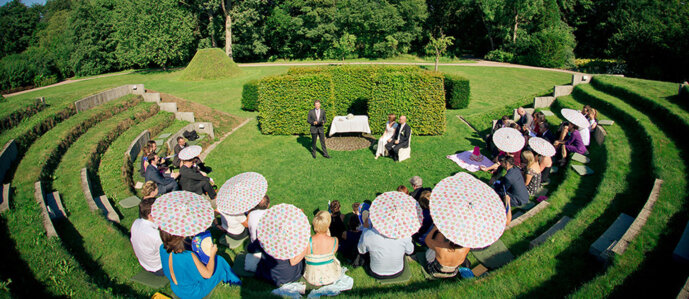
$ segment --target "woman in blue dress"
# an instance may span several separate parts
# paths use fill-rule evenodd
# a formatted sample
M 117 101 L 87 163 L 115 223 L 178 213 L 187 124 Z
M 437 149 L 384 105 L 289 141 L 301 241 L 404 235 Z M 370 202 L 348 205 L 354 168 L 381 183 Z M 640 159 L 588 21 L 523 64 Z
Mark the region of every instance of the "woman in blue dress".
M 175 236 L 161 230 L 160 233 L 163 244 L 160 248 L 160 253 L 164 274 L 170 281 L 172 290 L 179 298 L 202 298 L 208 295 L 215 287 L 218 283 L 222 282 L 239 285 L 241 282 L 237 276 L 232 272 L 231 268 L 224 258 L 216 255 L 217 251 L 217 247 L 215 244 L 211 245 L 210 254 L 210 258 L 208 264 L 204 265 L 192 251 L 185 249 L 184 241 L 184 237 L 179 236 Z

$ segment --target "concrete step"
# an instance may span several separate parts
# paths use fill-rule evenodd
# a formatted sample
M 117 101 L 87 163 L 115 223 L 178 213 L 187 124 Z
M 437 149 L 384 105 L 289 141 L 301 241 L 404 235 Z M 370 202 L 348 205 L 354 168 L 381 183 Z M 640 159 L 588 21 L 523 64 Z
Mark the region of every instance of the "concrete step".
M 149 102 L 160 103 L 161 101 L 160 93 L 144 93 L 143 96 L 145 102 Z
M 543 97 L 535 97 L 534 100 L 534 107 L 535 109 L 544 108 L 550 107 L 555 100 L 555 97 L 551 96 L 547 96 Z
M 553 97 L 557 98 L 557 97 L 570 95 L 572 93 L 574 86 L 570 85 L 563 85 L 559 86 L 555 86 L 554 88 Z
M 609 228 L 590 246 L 589 253 L 602 262 L 606 262 L 609 258 L 607 252 L 609 248 L 613 248 L 614 246 L 622 237 L 634 221 L 634 218 L 622 212 Z
M 101 197 L 100 195 L 98 202 L 99 206 L 103 211 L 103 212 L 107 219 L 113 222 L 120 223 L 120 218 L 119 216 L 113 208 L 106 195 L 102 195 Z
M 160 102 L 162 103 L 158 103 L 160 110 L 168 112 L 174 113 L 178 112 L 177 108 L 177 104 L 174 102 Z
M 195 122 L 195 117 L 193 112 L 176 112 L 175 115 L 176 120 L 186 121 L 191 123 Z
M 570 217 L 564 216 L 557 222 L 552 226 L 545 232 L 535 239 L 530 242 L 530 248 L 533 248 L 545 242 L 553 235 L 564 228 L 569 221 L 572 219 L 568 218 Z

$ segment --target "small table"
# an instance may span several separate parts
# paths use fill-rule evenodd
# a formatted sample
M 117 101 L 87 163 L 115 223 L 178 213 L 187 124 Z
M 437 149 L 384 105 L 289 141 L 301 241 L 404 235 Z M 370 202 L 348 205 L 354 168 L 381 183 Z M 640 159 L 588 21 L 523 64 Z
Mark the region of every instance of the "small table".
M 337 133 L 342 133 L 355 132 L 366 133 L 370 134 L 371 132 L 368 120 L 368 116 L 362 115 L 356 115 L 351 119 L 347 119 L 346 116 L 335 116 L 332 121 L 329 133 L 329 137 Z

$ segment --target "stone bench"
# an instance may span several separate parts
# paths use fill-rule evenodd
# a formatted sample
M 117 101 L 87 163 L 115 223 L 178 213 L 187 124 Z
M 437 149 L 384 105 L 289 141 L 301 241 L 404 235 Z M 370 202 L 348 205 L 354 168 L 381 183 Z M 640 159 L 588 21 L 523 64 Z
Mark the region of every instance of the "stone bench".
M 41 182 L 37 181 L 35 184 L 35 189 L 34 196 L 36 201 L 39 205 L 41 210 L 42 224 L 48 238 L 59 237 L 54 227 L 48 208 L 44 195 Z
M 552 96 L 545 96 L 543 97 L 535 97 L 534 100 L 534 108 L 537 109 L 542 108 L 546 108 L 550 107 L 555 100 L 556 98 Z
M 629 244 L 639 233 L 641 229 L 645 224 L 650 214 L 659 195 L 660 190 L 663 183 L 662 179 L 655 179 L 654 185 L 644 206 L 625 233 L 616 244 L 612 247 L 611 251 L 616 254 L 620 255 L 625 252 Z
M 561 85 L 559 86 L 555 86 L 554 88 L 553 95 L 551 95 L 555 98 L 563 96 L 566 96 L 571 94 L 573 90 L 574 86 L 570 85 Z
M 593 137 L 593 138 L 599 146 L 603 144 L 607 135 L 607 133 L 605 129 L 601 126 L 599 125 L 598 124 L 592 133 Z
M 564 216 L 557 222 L 546 231 L 538 237 L 529 243 L 531 249 L 545 242 L 552 236 L 559 231 L 562 230 L 571 219 L 567 216 Z
M 684 231 L 678 243 L 673 252 L 673 259 L 680 262 L 687 263 L 689 262 L 689 223 L 687 223 Z
M 578 85 L 579 84 L 586 84 L 591 82 L 592 76 L 587 74 L 573 74 L 572 77 L 571 85 L 574 86 Z
M 678 294 L 676 298 L 679 299 L 688 299 L 689 297 L 689 277 Z
M 0 202 L 0 213 L 2 213 L 5 211 L 9 210 L 9 206 L 10 194 L 11 188 L 9 183 L 2 185 L 2 199 L 1 197 L 2 202 Z
M 173 148 L 177 143 L 177 138 L 181 136 L 182 138 L 185 131 L 190 131 L 195 130 L 199 136 L 203 134 L 207 134 L 210 138 L 211 141 L 215 138 L 213 130 L 213 124 L 209 122 L 198 122 L 192 123 L 187 125 L 169 137 L 166 142 L 168 150 L 168 152 L 170 155 L 174 154 Z
M 609 253 L 612 248 L 621 238 L 634 221 L 634 218 L 622 212 L 613 223 L 589 248 L 589 253 L 602 263 L 607 263 L 610 257 Z
M 3 182 L 7 172 L 12 166 L 14 162 L 17 158 L 19 153 L 18 152 L 18 148 L 13 138 L 5 144 L 2 149 L 0 153 L 0 182 Z
M 74 102 L 77 112 L 80 112 L 88 110 L 97 106 L 122 97 L 131 94 L 143 95 L 145 93 L 144 84 L 138 84 L 134 85 L 125 85 L 107 90 L 84 98 Z
M 532 208 L 527 211 L 527 212 L 517 217 L 515 217 L 505 229 L 506 230 L 510 229 L 516 226 L 517 226 L 530 218 L 534 216 L 547 207 L 549 204 L 547 201 L 543 201 L 538 204 Z
M 120 221 L 119 215 L 116 213 L 109 201 L 105 195 L 95 198 L 94 197 L 91 190 L 88 172 L 86 168 L 82 168 L 80 174 L 81 172 L 81 183 L 83 192 L 88 205 L 91 211 L 95 211 L 100 210 L 107 219 L 111 221 L 119 223 Z

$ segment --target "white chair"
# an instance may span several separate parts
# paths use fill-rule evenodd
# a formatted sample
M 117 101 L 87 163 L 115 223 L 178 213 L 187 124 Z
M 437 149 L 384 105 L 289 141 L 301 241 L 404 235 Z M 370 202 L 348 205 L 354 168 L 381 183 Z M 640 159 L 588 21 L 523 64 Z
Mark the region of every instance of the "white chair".
M 398 154 L 398 162 L 400 162 L 410 158 L 411 148 L 411 134 L 409 137 L 409 143 L 408 147 L 399 149 Z

